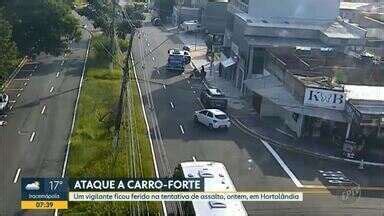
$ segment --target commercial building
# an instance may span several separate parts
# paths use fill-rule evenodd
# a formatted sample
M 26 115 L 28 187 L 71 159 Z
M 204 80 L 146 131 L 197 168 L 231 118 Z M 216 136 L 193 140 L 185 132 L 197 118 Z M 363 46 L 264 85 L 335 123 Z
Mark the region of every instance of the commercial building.
M 331 48 L 339 51 L 354 50 L 361 50 L 365 44 L 366 30 L 344 21 L 338 17 L 339 13 L 339 0 L 328 0 L 324 1 L 312 0 L 288 0 L 284 1 L 272 0 L 269 1 L 259 0 L 248 1 L 244 0 L 233 0 L 228 5 L 228 9 L 226 29 L 224 39 L 224 46 L 229 47 L 231 51 L 229 56 L 236 64 L 233 74 L 229 75 L 234 85 L 242 91 L 245 91 L 244 85 L 244 81 L 257 76 L 263 73 L 264 67 L 265 50 L 268 48 L 285 47 L 308 47 L 322 49 Z
M 343 142 L 347 139 L 356 140 L 359 136 L 372 137 L 384 137 L 384 73 L 384 63 L 373 60 L 368 61 L 363 58 L 358 58 L 341 53 L 331 49 L 297 47 L 295 48 L 270 48 L 265 50 L 263 73 L 257 77 L 244 80 L 245 90 L 245 95 L 249 97 L 256 111 L 263 117 L 279 117 L 285 125 L 299 137 L 329 137 L 336 141 Z
M 194 20 L 198 20 L 202 25 L 207 33 L 223 35 L 225 30 L 226 19 L 225 19 L 228 1 L 229 0 L 189 0 L 184 2 L 181 4 L 173 6 L 172 21 L 174 25 L 178 25 L 185 21 Z

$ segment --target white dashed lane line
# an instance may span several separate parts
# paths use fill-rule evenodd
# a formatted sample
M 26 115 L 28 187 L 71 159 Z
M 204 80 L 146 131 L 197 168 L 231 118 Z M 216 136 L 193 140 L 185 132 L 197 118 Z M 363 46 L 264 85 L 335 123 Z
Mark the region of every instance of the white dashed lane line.
M 52 93 L 54 89 L 53 85 L 52 87 L 51 87 L 49 92 Z
M 298 188 L 302 188 L 304 186 L 301 183 L 292 172 L 280 157 L 277 153 L 269 144 L 269 143 L 261 139 L 260 139 L 261 141 L 268 150 L 277 161 L 283 169 L 288 175 L 294 183 Z
M 179 128 L 182 134 L 184 134 L 185 133 L 184 129 L 182 125 L 179 125 Z
M 166 85 L 163 84 L 163 89 L 166 89 Z
M 33 132 L 30 137 L 29 141 L 32 142 L 33 142 L 34 138 L 35 138 L 36 132 Z
M 170 102 L 170 106 L 172 107 L 173 110 L 175 108 L 173 102 Z
M 15 176 L 13 180 L 13 183 L 17 183 L 19 177 L 21 172 L 21 168 L 18 168 L 16 172 Z
M 61 65 L 62 67 L 64 63 L 64 59 L 61 63 Z
M 57 72 L 56 75 L 56 77 L 59 77 L 60 73 L 61 72 Z
M 41 111 L 41 114 L 45 114 L 44 113 L 46 109 L 46 105 L 44 105 Z

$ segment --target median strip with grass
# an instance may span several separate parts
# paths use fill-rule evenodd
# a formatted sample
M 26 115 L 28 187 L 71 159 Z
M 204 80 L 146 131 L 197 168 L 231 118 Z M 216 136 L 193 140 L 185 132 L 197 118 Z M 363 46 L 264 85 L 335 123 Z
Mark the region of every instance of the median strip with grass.
M 80 99 L 74 131 L 72 135 L 67 174 L 69 178 L 93 177 L 102 178 L 135 177 L 155 177 L 152 157 L 150 147 L 149 139 L 145 125 L 136 83 L 131 80 L 125 102 L 121 132 L 119 145 L 115 148 L 112 147 L 114 128 L 113 128 L 117 103 L 119 98 L 121 79 L 121 69 L 117 68 L 111 72 L 109 58 L 101 58 L 95 52 L 95 41 L 99 41 L 101 36 L 97 36 L 93 39 L 82 91 L 80 95 Z M 156 202 L 138 203 L 132 202 L 71 202 L 68 210 L 62 213 L 69 215 L 75 214 L 92 215 L 126 215 L 132 212 L 136 212 L 136 214 L 155 215 L 159 214 L 160 204 Z

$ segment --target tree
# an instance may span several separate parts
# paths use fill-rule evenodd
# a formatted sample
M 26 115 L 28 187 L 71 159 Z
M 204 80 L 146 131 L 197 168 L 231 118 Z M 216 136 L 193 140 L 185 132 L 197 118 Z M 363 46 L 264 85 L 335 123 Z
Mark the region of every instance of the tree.
M 79 14 L 86 17 L 94 22 L 94 28 L 100 28 L 106 35 L 111 36 L 112 30 L 112 24 L 113 12 L 111 2 L 107 0 L 89 0 L 88 6 L 80 9 L 78 11 Z M 145 8 L 142 4 L 133 3 L 135 4 L 129 4 L 122 8 L 117 11 L 123 11 L 128 16 L 129 20 L 125 19 L 122 13 L 117 13 L 115 18 L 116 28 L 117 35 L 121 38 L 123 38 L 132 31 L 132 27 L 138 28 L 142 27 L 142 22 L 140 21 L 145 20 L 144 12 Z
M 0 83 L 6 78 L 8 74 L 13 68 L 17 63 L 17 51 L 15 42 L 12 39 L 12 28 L 8 21 L 5 18 L 4 14 L 4 10 L 0 8 Z
M 68 47 L 70 41 L 74 39 L 79 40 L 81 36 L 79 25 L 79 21 L 74 17 L 68 5 L 61 0 L 12 0 L 5 3 L 8 12 L 7 16 L 13 27 L 13 37 L 20 52 L 32 56 L 37 55 L 43 52 L 47 54 L 51 54 L 57 56 L 63 53 Z

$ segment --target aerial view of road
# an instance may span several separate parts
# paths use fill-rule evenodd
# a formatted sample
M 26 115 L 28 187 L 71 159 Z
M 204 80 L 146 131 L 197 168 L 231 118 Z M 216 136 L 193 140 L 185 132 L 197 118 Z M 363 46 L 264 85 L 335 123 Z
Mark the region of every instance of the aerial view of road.
M 35 0 L 0 1 L 0 215 L 124 215 L 191 216 L 331 215 L 384 216 L 384 22 L 382 10 L 384 3 L 376 0 L 284 0 L 179 1 L 161 0 Z
M 375 173 L 375 169 L 353 172 L 358 168 L 343 164 L 343 162 L 329 162 L 286 151 L 273 147 L 268 148 L 259 139 L 248 134 L 235 125 L 226 131 L 212 131 L 201 125 L 194 123 L 192 118 L 193 112 L 203 108 L 198 97 L 202 88 L 200 81 L 188 78 L 192 69 L 191 65 L 183 74 L 168 73 L 164 68 L 167 61 L 167 53 L 169 49 L 180 49 L 184 46 L 179 39 L 176 31 L 168 30 L 147 24 L 139 32 L 134 44 L 133 55 L 143 94 L 146 111 L 150 124 L 151 135 L 161 176 L 171 176 L 177 164 L 186 161 L 217 161 L 225 164 L 236 186 L 239 191 L 252 191 L 263 190 L 284 191 L 297 190 L 304 187 L 304 203 L 244 203 L 248 213 L 252 215 L 260 215 L 276 213 L 283 214 L 311 214 L 320 215 L 328 213 L 334 215 L 353 213 L 359 212 L 360 215 L 379 215 L 383 211 L 382 198 L 375 196 L 364 196 L 351 204 L 346 204 L 326 190 L 327 182 L 322 179 L 319 170 L 344 172 L 350 178 L 355 180 L 363 187 L 371 186 L 380 187 L 384 185 L 383 178 L 376 178 L 375 182 L 369 182 L 369 176 L 373 173 L 383 176 L 383 172 Z M 271 151 L 281 157 L 277 159 Z M 308 190 L 312 187 L 317 189 Z
M 27 61 L 5 89 L 10 98 L 9 112 L 4 115 L 0 116 L 1 120 L 7 122 L 6 126 L 0 128 L 1 145 L 0 170 L 1 191 L 0 196 L 0 215 L 11 215 L 22 212 L 20 208 L 20 178 L 38 176 L 44 177 L 61 176 L 65 153 L 71 127 L 80 80 L 84 65 L 85 55 L 89 40 L 89 33 L 84 30 L 81 41 L 70 44 L 70 53 L 57 57 L 46 55 L 40 55 L 36 59 Z

